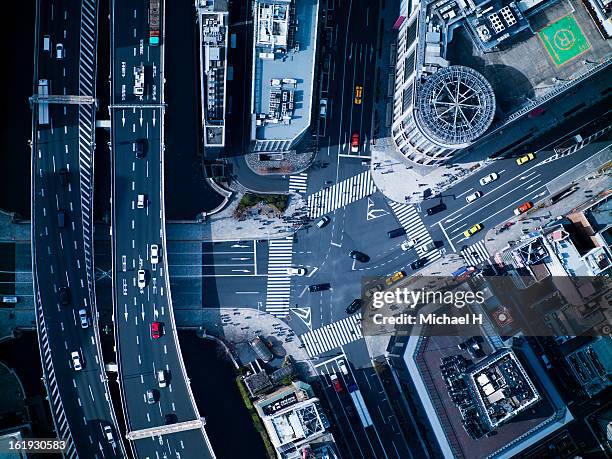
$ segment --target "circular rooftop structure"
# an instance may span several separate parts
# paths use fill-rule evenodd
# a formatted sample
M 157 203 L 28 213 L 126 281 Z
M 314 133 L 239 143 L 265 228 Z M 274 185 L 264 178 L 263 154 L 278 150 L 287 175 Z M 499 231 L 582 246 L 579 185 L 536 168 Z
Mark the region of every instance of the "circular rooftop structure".
M 495 111 L 495 97 L 492 87 L 482 74 L 470 68 L 462 66 L 450 66 L 441 69 L 428 77 L 418 90 L 416 105 L 416 116 L 418 124 L 424 133 L 432 142 L 445 147 L 465 147 L 475 140 L 487 131 L 493 119 Z

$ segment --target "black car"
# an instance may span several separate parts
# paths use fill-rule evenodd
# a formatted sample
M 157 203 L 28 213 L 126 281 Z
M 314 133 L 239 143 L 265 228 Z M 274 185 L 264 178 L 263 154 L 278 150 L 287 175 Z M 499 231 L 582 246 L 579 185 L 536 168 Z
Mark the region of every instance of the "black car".
M 141 159 L 145 157 L 144 142 L 144 140 L 138 140 L 134 142 L 133 147 L 136 157 L 137 158 Z
M 168 425 L 177 423 L 178 419 L 177 415 L 173 413 L 169 413 L 164 416 L 164 421 L 166 425 Z
M 440 212 L 444 211 L 447 208 L 445 204 L 444 203 L 440 203 L 426 210 L 427 215 L 433 215 Z
M 347 306 L 346 311 L 347 314 L 352 314 L 359 310 L 360 309 L 362 304 L 362 300 L 360 299 L 355 299 Z
M 320 291 L 329 290 L 331 287 L 332 286 L 328 283 L 320 283 L 322 284 L 317 284 L 311 285 L 308 287 L 310 292 L 316 292 Z
M 370 260 L 369 256 L 359 251 L 355 250 L 354 250 L 349 253 L 350 257 L 358 261 L 365 263 L 369 261 Z
M 410 264 L 410 267 L 414 270 L 416 270 L 424 266 L 427 260 L 425 257 L 424 257 L 414 261 Z
M 60 302 L 62 305 L 66 305 L 70 303 L 71 299 L 71 295 L 70 291 L 68 287 L 60 287 L 59 290 L 59 296 Z
M 62 187 L 67 187 L 70 180 L 70 176 L 69 172 L 66 168 L 62 168 L 59 172 L 60 176 L 60 183 Z

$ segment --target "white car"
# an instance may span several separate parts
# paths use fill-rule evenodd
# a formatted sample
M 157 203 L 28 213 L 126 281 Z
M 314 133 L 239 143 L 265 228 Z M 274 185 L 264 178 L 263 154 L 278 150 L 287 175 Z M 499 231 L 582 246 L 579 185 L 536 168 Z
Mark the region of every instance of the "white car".
M 151 264 L 155 265 L 159 263 L 159 246 L 156 244 L 152 244 L 150 248 L 150 258 Z
M 479 180 L 480 185 L 483 186 L 494 181 L 498 179 L 499 177 L 497 173 L 492 173 L 484 177 Z
M 407 240 L 406 240 L 402 242 L 401 246 L 401 250 L 406 251 L 414 247 L 418 241 L 416 238 L 411 239 Z
M 146 285 L 146 273 L 144 269 L 139 269 L 137 275 L 137 284 L 140 289 L 144 289 L 144 288 Z
M 113 435 L 111 426 L 107 425 L 103 428 L 104 435 L 110 445 L 113 447 L 115 446 L 115 443 Z
M 469 203 L 473 202 L 482 196 L 482 193 L 479 191 L 477 191 L 471 194 L 466 197 L 466 201 Z
M 62 59 L 65 57 L 65 53 L 64 49 L 63 44 L 59 43 L 56 46 L 56 59 Z
M 157 378 L 158 384 L 160 388 L 165 388 L 167 385 L 166 373 L 165 370 L 158 370 L 157 373 Z
M 327 100 L 325 99 L 321 99 L 320 102 L 320 115 L 323 119 L 324 118 L 326 117 L 327 109 Z
M 81 309 L 77 312 L 79 313 L 80 323 L 82 328 L 84 329 L 88 328 L 89 324 L 89 323 L 86 310 L 85 309 Z
M 137 207 L 140 209 L 144 208 L 146 204 L 146 196 L 143 194 L 139 194 L 137 200 Z
M 338 360 L 338 367 L 342 373 L 342 374 L 347 375 L 349 373 L 344 360 L 340 359 L 342 360 Z
M 291 267 L 287 268 L 287 275 L 294 276 L 304 276 L 307 272 L 305 268 L 301 267 Z
M 79 351 L 73 351 L 71 354 L 71 358 L 73 366 L 74 371 L 80 371 L 82 368 L 82 364 L 80 356 Z

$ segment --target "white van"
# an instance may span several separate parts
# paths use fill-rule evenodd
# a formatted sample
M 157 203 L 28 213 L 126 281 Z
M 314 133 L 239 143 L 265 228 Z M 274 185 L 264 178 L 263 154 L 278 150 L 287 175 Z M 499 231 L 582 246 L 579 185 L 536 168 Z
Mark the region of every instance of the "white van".
M 51 39 L 49 35 L 45 35 L 43 38 L 43 51 L 46 52 L 51 52 Z
M 146 195 L 142 194 L 138 194 L 137 203 L 137 208 L 141 209 L 145 207 L 146 203 Z

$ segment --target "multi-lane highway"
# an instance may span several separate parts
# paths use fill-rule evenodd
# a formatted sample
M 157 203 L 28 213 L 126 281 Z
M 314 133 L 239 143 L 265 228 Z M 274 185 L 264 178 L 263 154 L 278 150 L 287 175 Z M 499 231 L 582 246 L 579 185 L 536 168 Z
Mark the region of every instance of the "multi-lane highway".
M 69 440 L 67 457 L 121 457 L 123 452 L 109 394 L 97 330 L 97 321 L 92 279 L 93 274 L 91 241 L 94 110 L 96 63 L 95 57 L 97 10 L 97 2 L 85 0 L 81 2 L 58 1 L 37 3 L 37 14 L 35 68 L 35 92 L 40 93 L 40 80 L 47 80 L 49 96 L 79 96 L 89 98 L 90 102 L 82 105 L 61 103 L 41 103 L 33 105 L 32 178 L 32 218 L 34 290 L 37 298 L 37 322 L 45 380 L 58 436 Z
M 132 449 L 137 457 L 214 457 L 193 398 L 180 352 L 173 315 L 167 271 L 164 204 L 163 83 L 163 34 L 159 45 L 149 44 L 149 32 L 152 26 L 149 10 L 158 2 L 133 0 L 128 2 L 113 2 L 111 13 L 111 87 L 112 198 L 113 208 L 112 231 L 114 306 L 116 341 L 122 402 Z M 159 18 L 163 27 L 163 5 L 159 5 Z

